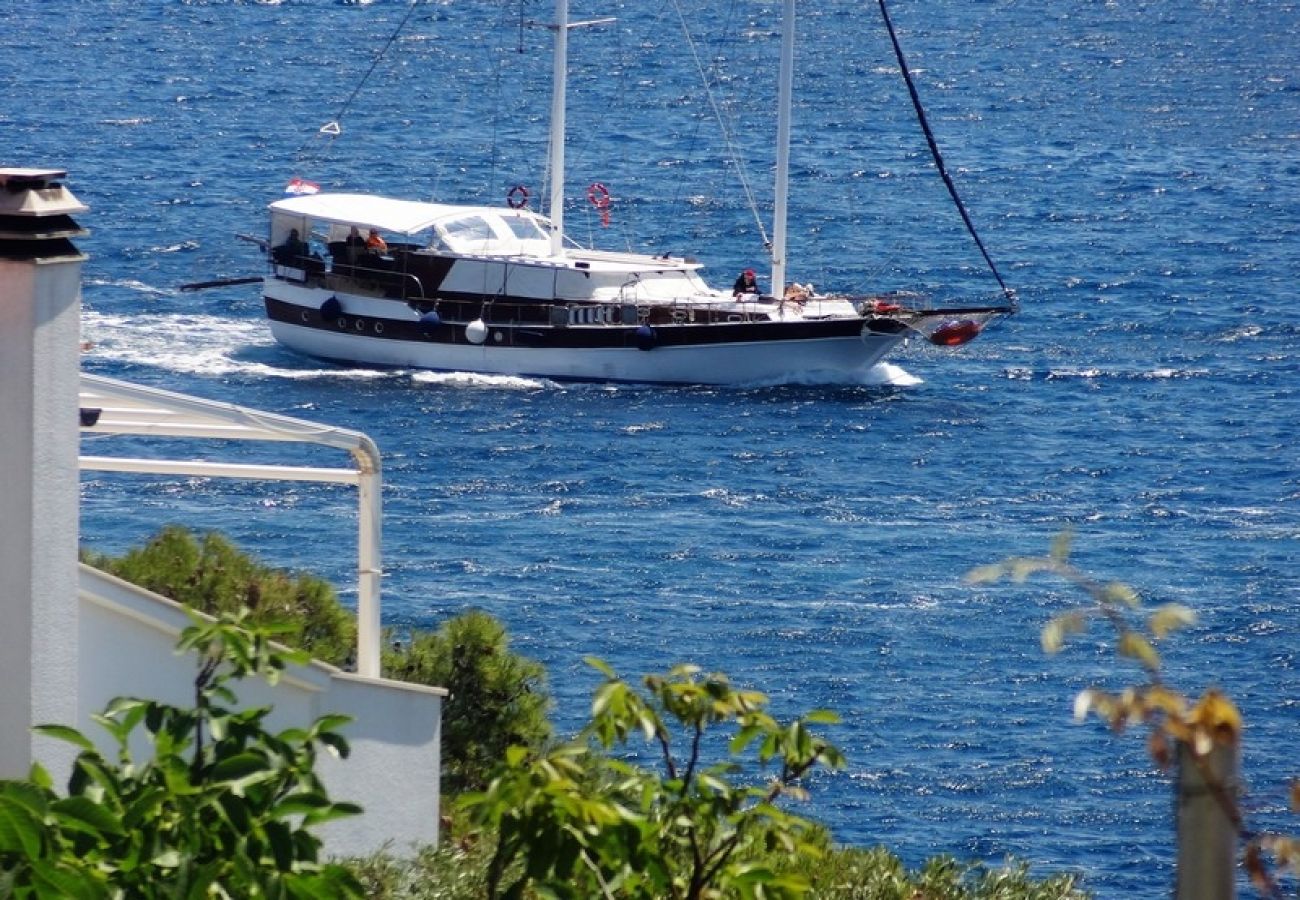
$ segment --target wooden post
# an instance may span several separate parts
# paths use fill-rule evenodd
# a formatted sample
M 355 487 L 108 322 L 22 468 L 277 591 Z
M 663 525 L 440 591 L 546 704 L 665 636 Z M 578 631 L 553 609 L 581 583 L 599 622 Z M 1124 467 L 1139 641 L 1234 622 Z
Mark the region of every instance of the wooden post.
M 1236 806 L 1238 795 L 1239 742 L 1234 734 L 1230 740 L 1216 740 L 1209 753 L 1198 758 L 1192 748 L 1181 742 L 1177 744 L 1178 772 L 1175 787 L 1177 842 L 1177 858 L 1175 900 L 1233 900 L 1235 896 L 1235 864 L 1238 830 Z

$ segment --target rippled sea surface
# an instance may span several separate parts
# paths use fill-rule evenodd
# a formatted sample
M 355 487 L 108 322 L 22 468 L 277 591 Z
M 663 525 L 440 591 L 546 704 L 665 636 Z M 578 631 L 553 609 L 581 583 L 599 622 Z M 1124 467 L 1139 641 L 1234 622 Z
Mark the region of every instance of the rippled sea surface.
M 1292 2 L 899 1 L 891 8 L 947 164 L 1024 311 L 956 353 L 912 344 L 862 384 L 663 389 L 350 370 L 295 357 L 269 339 L 256 285 L 184 294 L 181 283 L 261 273 L 255 249 L 235 235 L 265 233 L 264 210 L 294 173 L 331 187 L 452 201 L 499 202 L 515 182 L 543 188 L 550 67 L 545 3 L 59 0 L 9 8 L 0 35 L 0 163 L 67 168 L 71 189 L 86 203 L 85 370 L 367 431 L 385 454 L 385 622 L 431 626 L 472 605 L 503 618 L 521 649 L 547 663 L 563 729 L 579 726 L 594 679 L 581 658 L 593 653 L 632 676 L 691 660 L 766 691 L 784 716 L 819 706 L 839 711 L 848 771 L 818 780 L 811 809 L 845 843 L 890 845 L 913 866 L 936 852 L 1077 873 L 1099 897 L 1159 896 L 1172 884 L 1170 788 L 1134 736 L 1070 722 L 1074 693 L 1093 683 L 1118 688 L 1136 675 L 1113 661 L 1105 632 L 1093 631 L 1053 658 L 1038 649 L 1040 626 L 1080 598 L 1059 583 L 970 588 L 962 574 L 1008 555 L 1040 553 L 1069 526 L 1081 567 L 1197 610 L 1198 624 L 1163 648 L 1171 682 L 1192 694 L 1218 684 L 1243 708 L 1249 819 L 1257 828 L 1298 827 L 1285 811 L 1286 778 L 1299 774 L 1300 492 L 1296 281 L 1300 266 L 1300 6 Z M 775 3 L 703 1 L 685 11 L 694 58 L 672 5 L 575 0 L 574 18 L 618 16 L 617 23 L 573 33 L 568 224 L 601 246 L 696 255 L 720 284 L 763 259 L 777 30 Z M 924 289 L 942 302 L 989 301 L 995 289 L 929 161 L 874 3 L 823 0 L 802 12 L 789 277 L 831 289 Z M 355 498 L 343 489 L 89 474 L 83 482 L 83 542 L 118 552 L 170 522 L 223 530 L 273 563 L 318 571 L 354 600 Z M 583 192 L 598 180 L 615 195 L 612 227 L 602 229 Z M 729 160 L 697 71 L 705 70 L 743 167 Z M 316 460 L 294 449 L 230 449 L 226 458 Z M 86 452 L 156 452 L 143 444 L 111 438 Z M 326 143 L 315 131 L 341 114 L 343 136 Z M 761 210 L 747 207 L 741 168 Z

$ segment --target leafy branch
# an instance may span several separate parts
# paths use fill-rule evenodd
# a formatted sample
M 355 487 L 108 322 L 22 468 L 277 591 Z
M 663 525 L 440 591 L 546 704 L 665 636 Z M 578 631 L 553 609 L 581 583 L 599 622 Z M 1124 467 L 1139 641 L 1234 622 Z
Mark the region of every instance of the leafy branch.
M 816 767 L 841 768 L 842 755 L 808 726 L 838 722 L 834 714 L 818 711 L 783 725 L 766 711 L 768 699 L 760 692 L 735 689 L 724 675 L 681 664 L 662 675 L 647 675 L 640 691 L 616 675 L 604 662 L 587 660 L 606 679 L 595 692 L 590 721 L 578 740 L 537 756 L 515 747 L 487 790 L 461 799 L 476 821 L 499 834 L 489 877 L 489 896 L 519 897 L 528 885 L 549 897 L 609 896 L 690 900 L 727 895 L 776 898 L 804 896 L 808 880 L 792 870 L 776 871 L 770 863 L 773 851 L 788 858 L 821 854 L 817 827 L 783 809 L 784 800 L 807 799 L 801 780 Z M 654 751 L 662 772 L 612 756 L 639 734 Z M 712 730 L 729 730 L 728 758 L 709 764 L 704 756 Z M 761 783 L 745 783 L 742 756 L 749 749 L 759 767 L 778 770 Z
M 1184 605 L 1168 603 L 1148 610 L 1137 591 L 1123 582 L 1099 582 L 1069 562 L 1073 535 L 1067 531 L 1055 537 L 1046 557 L 1016 557 L 971 570 L 965 578 L 971 585 L 989 584 L 1005 579 L 1022 584 L 1034 575 L 1045 574 L 1061 578 L 1086 594 L 1091 602 L 1052 617 L 1041 631 L 1041 646 L 1049 655 L 1061 651 L 1069 637 L 1085 632 L 1093 621 L 1102 620 L 1115 632 L 1117 657 L 1137 663 L 1145 679 L 1116 693 L 1090 687 L 1075 695 L 1074 714 L 1077 722 L 1094 713 L 1118 734 L 1131 727 L 1146 727 L 1148 753 L 1162 771 L 1168 771 L 1181 756 L 1174 750 L 1184 748 L 1181 758 L 1191 762 L 1232 826 L 1243 848 L 1243 862 L 1253 884 L 1264 896 L 1281 898 L 1280 884 L 1263 857 L 1270 853 L 1277 868 L 1300 873 L 1300 839 L 1254 832 L 1246 823 L 1234 790 L 1212 769 L 1211 756 L 1217 748 L 1239 749 L 1243 724 L 1241 714 L 1228 695 L 1209 687 L 1195 702 L 1165 683 L 1157 644 L 1176 631 L 1195 624 L 1195 613 Z M 1292 811 L 1300 812 L 1300 780 L 1293 780 L 1290 791 Z
M 356 805 L 331 801 L 314 770 L 318 749 L 346 757 L 349 746 L 338 730 L 348 718 L 326 715 L 307 727 L 272 733 L 264 726 L 270 707 L 240 710 L 229 683 L 255 674 L 274 684 L 288 665 L 306 658 L 272 643 L 276 628 L 247 626 L 247 613 L 206 620 L 195 616 L 182 634 L 177 649 L 200 654 L 193 709 L 136 698 L 117 698 L 95 719 L 117 749 L 112 760 L 77 729 L 60 725 L 39 726 L 36 731 L 79 747 L 65 795 L 60 797 L 48 772 L 37 763 L 26 781 L 0 782 L 0 896 L 48 898 L 169 897 L 361 897 L 360 885 L 345 867 L 320 862 L 321 841 L 310 831 L 314 826 L 361 811 Z M 132 748 L 147 743 L 152 753 L 137 761 Z

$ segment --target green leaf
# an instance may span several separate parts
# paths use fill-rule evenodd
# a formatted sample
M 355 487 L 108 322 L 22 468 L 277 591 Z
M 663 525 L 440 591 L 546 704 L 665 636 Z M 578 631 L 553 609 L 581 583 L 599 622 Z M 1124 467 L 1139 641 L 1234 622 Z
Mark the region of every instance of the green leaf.
M 36 733 L 70 743 L 88 752 L 96 752 L 95 745 L 78 730 L 71 727 L 54 724 L 38 725 L 33 728 Z
M 121 821 L 107 808 L 84 797 L 70 797 L 53 803 L 51 809 L 58 817 L 63 826 L 91 834 L 120 836 L 125 833 Z
M 180 851 L 175 848 L 168 848 L 163 850 L 151 858 L 150 864 L 157 867 L 165 869 L 174 869 L 181 865 L 182 857 Z
M 1005 564 L 1012 580 L 1017 583 L 1024 583 L 1031 575 L 1044 571 L 1050 571 L 1052 567 L 1051 562 L 1039 559 L 1025 558 L 1018 558 L 1009 561 Z
M 1087 620 L 1081 612 L 1074 611 L 1052 618 L 1043 629 L 1040 639 L 1043 650 L 1051 655 L 1057 652 L 1063 647 L 1065 637 L 1070 634 L 1080 633 L 1086 628 Z
M 1060 563 L 1064 563 L 1068 562 L 1071 549 L 1073 535 L 1071 531 L 1067 529 L 1058 534 L 1052 541 L 1049 553 L 1050 558 L 1055 561 Z
M 1137 592 L 1129 585 L 1119 582 L 1110 582 L 1103 587 L 1101 598 L 1103 602 L 1115 605 L 1120 605 L 1135 609 L 1140 606 L 1140 598 Z
M 270 767 L 267 758 L 261 754 L 250 752 L 244 752 L 220 761 L 212 768 L 210 776 L 213 781 L 233 781 L 245 778 L 248 776 L 267 771 Z
M 1118 653 L 1123 656 L 1139 660 L 1147 669 L 1156 670 L 1160 665 L 1160 659 L 1158 654 L 1150 643 L 1140 635 L 1134 632 L 1124 632 L 1118 643 Z
M 108 703 L 103 712 L 104 717 L 117 718 L 140 709 L 146 709 L 154 704 L 150 701 L 132 697 L 119 696 L 114 698 Z
M 1155 610 L 1149 620 L 1149 627 L 1152 634 L 1158 639 L 1164 638 L 1172 631 L 1195 624 L 1196 616 L 1193 610 L 1185 606 L 1171 603 L 1163 605 Z
M 37 762 L 34 762 L 29 771 L 28 780 L 30 784 L 40 790 L 48 791 L 53 789 L 53 780 L 48 771 Z
M 22 853 L 30 859 L 35 859 L 41 856 L 43 825 L 39 818 L 29 808 L 16 802 L 5 796 L 0 796 L 0 852 L 9 852 Z
M 352 716 L 337 714 L 327 714 L 318 718 L 313 724 L 313 729 L 318 732 L 332 731 L 336 731 L 354 721 Z
M 280 822 L 267 822 L 265 826 L 266 835 L 270 845 L 270 849 L 277 869 L 281 871 L 290 871 L 295 857 L 292 836 L 288 826 Z
M 277 818 L 281 818 L 291 815 L 308 813 L 329 806 L 329 799 L 322 794 L 312 792 L 310 793 L 296 793 L 285 798 L 270 810 L 271 815 Z
M 134 794 L 122 814 L 122 823 L 125 828 L 132 828 L 142 823 L 151 822 L 158 813 L 168 795 L 162 787 L 153 787 Z
M 756 725 L 746 725 L 739 729 L 729 744 L 729 752 L 734 755 L 741 753 L 756 738 L 764 733 L 765 730 Z
M 0 800 L 7 800 L 29 811 L 39 819 L 45 815 L 48 808 L 48 801 L 51 797 L 48 788 L 43 789 L 32 783 L 20 781 L 0 781 Z
M 1009 570 L 1002 564 L 990 564 L 971 569 L 964 575 L 964 581 L 969 584 L 975 585 L 995 583 L 1007 574 Z
M 613 670 L 605 661 L 593 656 L 587 656 L 583 658 L 587 665 L 595 669 L 607 678 L 612 680 L 618 678 Z
M 803 720 L 807 723 L 811 724 L 832 725 L 838 724 L 842 721 L 839 715 L 832 710 L 818 709 L 810 712 L 803 716 Z
M 331 732 L 320 734 L 318 740 L 327 748 L 331 754 L 339 758 L 346 759 L 350 753 L 350 746 L 347 740 L 341 735 Z
M 364 812 L 361 806 L 353 803 L 337 802 L 308 813 L 303 820 L 304 826 L 314 826 L 339 819 L 360 815 Z
M 592 703 L 591 714 L 592 718 L 601 716 L 610 706 L 612 701 L 621 695 L 626 687 L 620 682 L 612 681 L 601 685 L 597 690 Z
M 32 878 L 36 891 L 34 896 L 40 898 L 59 898 L 59 900 L 96 900 L 108 895 L 89 873 L 82 872 L 60 863 L 37 861 L 32 866 Z

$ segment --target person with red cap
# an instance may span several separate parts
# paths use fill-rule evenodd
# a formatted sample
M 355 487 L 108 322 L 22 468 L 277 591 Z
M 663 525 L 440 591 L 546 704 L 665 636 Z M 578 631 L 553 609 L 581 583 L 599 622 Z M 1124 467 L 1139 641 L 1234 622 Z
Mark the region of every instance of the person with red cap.
M 733 297 L 738 299 L 743 295 L 747 294 L 756 295 L 760 292 L 756 280 L 755 271 L 751 268 L 745 270 L 736 280 L 733 286 Z

